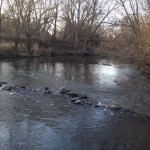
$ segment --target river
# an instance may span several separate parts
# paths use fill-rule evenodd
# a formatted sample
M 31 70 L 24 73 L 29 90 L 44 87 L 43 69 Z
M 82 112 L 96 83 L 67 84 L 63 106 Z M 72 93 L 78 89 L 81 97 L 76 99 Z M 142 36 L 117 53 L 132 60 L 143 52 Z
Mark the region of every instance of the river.
M 144 74 L 128 64 L 125 64 L 115 59 L 102 59 L 95 57 L 90 57 L 54 56 L 56 57 L 45 58 L 23 59 L 6 59 L 0 60 L 0 81 L 7 81 L 8 85 L 19 86 L 24 86 L 29 90 L 17 91 L 18 92 L 0 90 L 0 150 L 150 150 L 150 120 L 143 117 L 145 115 L 150 117 L 150 76 Z M 77 93 L 86 93 L 94 105 L 76 105 L 72 104 L 67 96 L 59 94 L 60 87 L 66 87 Z M 120 106 L 126 109 L 132 110 L 136 113 L 125 113 L 101 107 L 97 108 L 93 106 L 99 102 L 108 105 Z M 48 86 L 52 91 L 52 95 L 43 95 L 42 91 Z

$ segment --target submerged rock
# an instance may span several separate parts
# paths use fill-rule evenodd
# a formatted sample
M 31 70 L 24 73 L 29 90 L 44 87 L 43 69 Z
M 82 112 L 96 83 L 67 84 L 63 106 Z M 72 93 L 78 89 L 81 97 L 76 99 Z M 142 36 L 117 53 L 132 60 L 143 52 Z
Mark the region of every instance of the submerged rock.
M 126 113 L 130 113 L 134 114 L 136 113 L 132 110 L 130 109 L 123 109 L 122 112 Z
M 77 93 L 69 92 L 65 93 L 70 97 L 73 97 L 71 98 L 75 97 L 79 97 Z
M 85 94 L 79 94 L 79 98 L 82 99 L 88 99 L 87 95 Z

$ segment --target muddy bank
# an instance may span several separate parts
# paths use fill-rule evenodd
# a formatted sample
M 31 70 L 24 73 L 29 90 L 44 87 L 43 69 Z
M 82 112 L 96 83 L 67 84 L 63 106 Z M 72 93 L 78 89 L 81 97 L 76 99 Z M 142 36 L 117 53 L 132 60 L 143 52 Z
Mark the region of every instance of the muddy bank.
M 32 54 L 32 55 L 25 53 L 11 54 L 13 53 L 9 54 L 6 54 L 8 53 L 0 55 L 0 58 L 29 58 L 42 57 L 46 57 L 57 56 L 61 55 L 62 56 L 86 56 L 84 57 L 89 56 L 102 56 L 97 54 L 96 54 L 92 52 L 83 52 L 67 51 L 60 51 L 62 52 L 58 51 L 51 51 L 53 52 L 43 53 L 45 52 L 38 54 Z

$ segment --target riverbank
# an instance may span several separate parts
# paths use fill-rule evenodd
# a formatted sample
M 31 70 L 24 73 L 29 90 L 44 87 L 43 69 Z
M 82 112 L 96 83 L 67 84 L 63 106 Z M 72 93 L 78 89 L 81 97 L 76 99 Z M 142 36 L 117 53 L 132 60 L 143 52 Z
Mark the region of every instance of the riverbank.
M 92 50 L 88 51 L 76 50 L 78 51 L 72 50 L 62 50 L 64 49 L 58 50 L 54 50 L 42 49 L 39 51 L 33 51 L 32 54 L 30 54 L 24 51 L 22 52 L 16 52 L 12 50 L 7 50 L 4 52 L 3 50 L 2 54 L 0 51 L 0 59 L 4 58 L 32 58 L 43 57 L 60 56 L 81 56 L 85 57 L 90 56 L 106 58 L 114 58 L 114 57 L 121 60 L 122 61 L 132 65 L 138 69 L 142 71 L 147 74 L 150 74 L 150 59 L 147 58 L 147 59 L 140 61 L 136 59 L 133 57 L 127 57 L 121 54 L 116 51 L 100 50 L 102 51 Z
M 137 60 L 135 59 L 131 60 L 128 58 L 127 57 L 125 62 L 127 62 L 127 63 L 132 65 L 141 71 L 149 75 L 150 73 L 150 59 L 141 60 Z

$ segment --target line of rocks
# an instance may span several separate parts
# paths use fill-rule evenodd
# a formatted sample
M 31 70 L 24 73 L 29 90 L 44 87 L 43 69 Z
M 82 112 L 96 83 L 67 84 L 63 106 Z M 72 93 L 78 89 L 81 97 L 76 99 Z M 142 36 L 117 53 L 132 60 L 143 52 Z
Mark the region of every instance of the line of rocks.
M 84 105 L 85 104 L 92 105 L 92 104 L 91 100 L 90 102 L 88 96 L 86 94 L 82 93 L 78 94 L 78 93 L 71 92 L 71 90 L 69 89 L 65 89 L 67 88 L 62 87 L 60 90 L 59 94 L 66 95 L 70 98 L 72 98 L 70 100 L 73 104 Z
M 69 89 L 62 87 L 61 86 L 59 93 L 61 95 L 66 95 L 70 98 L 70 102 L 72 102 L 74 104 L 78 105 L 82 105 L 86 104 L 89 105 L 93 105 L 91 100 L 89 100 L 88 96 L 84 93 L 77 93 L 73 92 Z M 100 102 L 99 102 L 93 106 L 97 108 L 99 107 L 102 108 L 112 109 L 110 110 L 117 111 L 122 113 L 126 113 L 135 114 L 137 113 L 135 112 L 134 111 L 130 109 L 126 109 L 120 106 L 111 105 L 107 105 Z M 7 82 L 0 82 L 0 86 L 1 90 L 11 91 L 14 90 L 28 90 L 30 89 L 28 89 L 24 86 L 13 86 L 7 85 Z M 48 95 L 54 93 L 47 87 L 45 87 L 43 92 L 43 95 Z M 142 115 L 143 118 L 149 120 L 150 120 L 150 117 L 145 115 Z M 34 89 L 30 90 L 32 91 L 38 92 L 36 91 L 38 90 Z
M 71 90 L 69 89 L 61 88 L 60 93 L 61 94 L 65 94 L 69 96 L 70 97 L 71 97 L 70 101 L 74 104 L 83 105 L 85 104 L 92 105 L 92 100 L 91 102 L 86 94 L 79 94 L 71 92 Z M 100 108 L 105 108 L 115 111 L 119 112 L 124 113 L 136 114 L 136 112 L 134 112 L 134 111 L 130 109 L 126 109 L 120 106 L 110 105 L 103 104 L 100 102 L 99 102 L 93 106 L 97 108 L 99 107 Z M 141 115 L 142 117 L 143 118 L 149 120 L 150 120 L 150 117 L 145 115 Z

